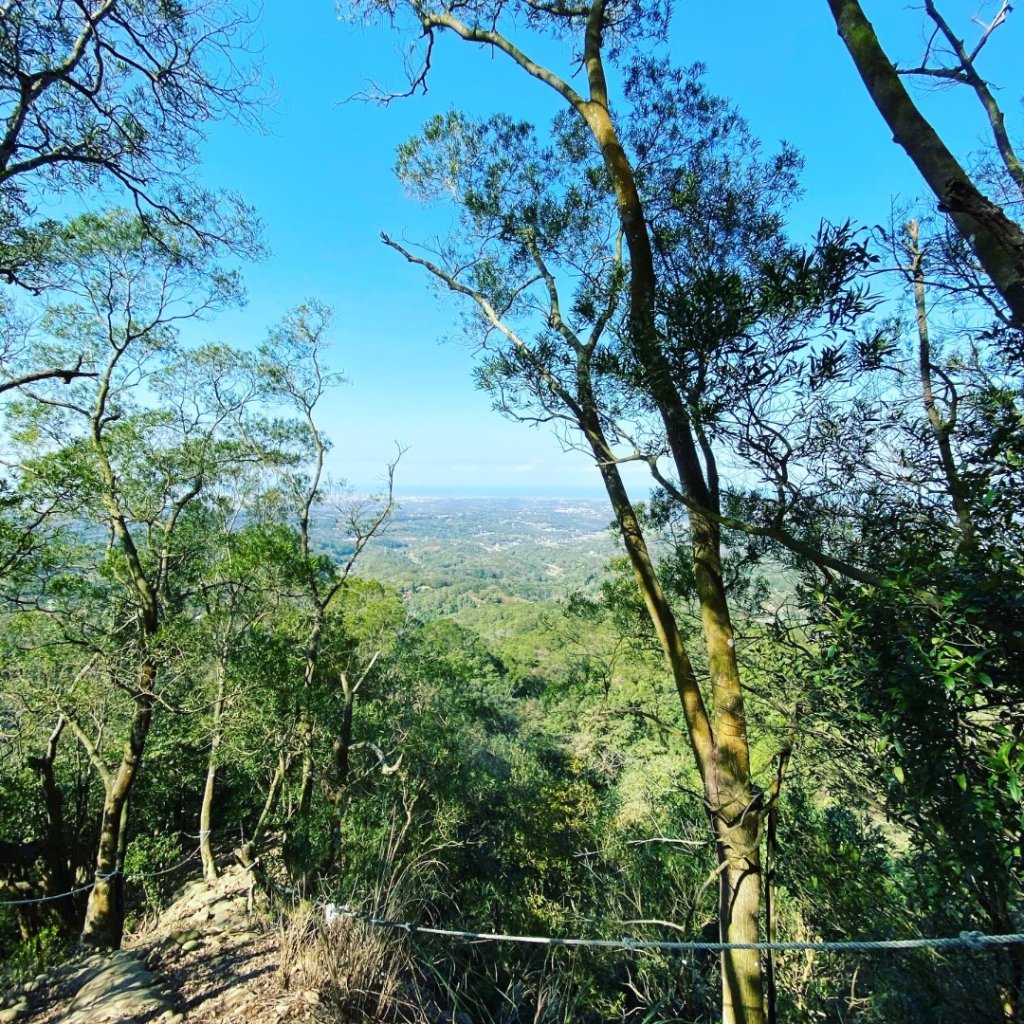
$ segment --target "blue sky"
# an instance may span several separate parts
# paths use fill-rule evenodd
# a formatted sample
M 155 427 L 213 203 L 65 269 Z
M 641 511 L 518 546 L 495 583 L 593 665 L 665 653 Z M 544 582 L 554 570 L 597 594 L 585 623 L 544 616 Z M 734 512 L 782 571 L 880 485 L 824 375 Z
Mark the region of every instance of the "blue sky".
M 336 308 L 333 360 L 350 378 L 331 398 L 323 419 L 334 442 L 331 471 L 362 491 L 377 483 L 397 441 L 408 448 L 398 472 L 398 494 L 599 494 L 597 475 L 584 456 L 564 452 L 550 433 L 503 420 L 471 382 L 472 354 L 459 338 L 454 299 L 436 295 L 425 278 L 379 242 L 380 231 L 415 240 L 444 232 L 450 213 L 426 209 L 405 197 L 392 171 L 395 150 L 429 115 L 455 107 L 480 114 L 499 110 L 542 124 L 557 107 L 547 90 L 501 60 L 452 40 L 438 45 L 428 94 L 382 107 L 346 99 L 374 84 L 402 88 L 402 38 L 383 27 L 357 27 L 340 22 L 329 0 L 268 1 L 262 18 L 263 61 L 278 96 L 263 135 L 226 123 L 216 126 L 204 151 L 202 175 L 207 182 L 235 190 L 258 209 L 273 256 L 245 271 L 250 301 L 243 311 L 218 318 L 206 333 L 239 345 L 259 339 L 287 308 L 313 296 Z M 794 236 L 810 235 L 822 217 L 873 223 L 886 220 L 892 196 L 914 197 L 921 190 L 914 170 L 874 110 L 835 31 L 825 1 L 744 0 L 730 4 L 683 1 L 675 14 L 669 52 L 676 63 L 705 62 L 712 89 L 733 99 L 768 148 L 787 139 L 805 156 L 804 195 L 795 204 L 791 221 Z M 890 54 L 910 60 L 921 52 L 921 17 L 897 0 L 864 0 Z M 985 128 L 968 95 L 948 91 L 926 98 L 926 106 L 966 154 Z M 985 68 L 1003 85 L 1007 111 L 1019 113 L 1020 79 L 1012 53 L 1020 34 L 1013 18 L 993 38 Z M 982 0 L 948 0 L 947 9 L 969 40 L 977 33 L 970 16 L 988 10 Z M 567 51 L 549 45 L 543 53 L 568 75 Z

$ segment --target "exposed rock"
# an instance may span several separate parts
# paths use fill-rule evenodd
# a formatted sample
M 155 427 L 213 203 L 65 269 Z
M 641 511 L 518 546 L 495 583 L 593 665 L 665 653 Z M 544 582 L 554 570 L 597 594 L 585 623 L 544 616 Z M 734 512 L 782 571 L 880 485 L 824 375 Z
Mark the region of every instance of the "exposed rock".
M 33 1011 L 26 1017 L 20 1012 L 0 1018 L 0 1024 L 140 1024 L 275 1024 L 280 1020 L 298 1024 L 324 1024 L 334 1016 L 326 997 L 311 989 L 312 981 L 292 985 L 292 994 L 284 991 L 277 930 L 264 928 L 250 912 L 251 875 L 240 868 L 228 868 L 214 883 L 196 882 L 183 888 L 178 899 L 144 928 L 126 937 L 125 950 L 114 954 L 81 953 L 77 959 L 51 972 L 32 995 Z
M 173 1009 L 169 998 L 158 985 L 156 977 L 135 957 L 121 949 L 110 955 L 105 965 L 81 987 L 71 1003 L 70 1011 L 63 1019 L 63 1024 L 92 1024 L 90 1022 L 128 1020 L 158 1015 Z

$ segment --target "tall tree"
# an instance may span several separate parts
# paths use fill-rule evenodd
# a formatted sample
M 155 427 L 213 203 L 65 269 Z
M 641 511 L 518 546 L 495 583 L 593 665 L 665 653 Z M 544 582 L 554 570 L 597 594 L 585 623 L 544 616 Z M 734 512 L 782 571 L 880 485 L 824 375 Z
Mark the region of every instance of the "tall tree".
M 302 681 L 295 694 L 297 728 L 301 744 L 301 777 L 297 810 L 300 816 L 308 814 L 315 780 L 313 703 L 318 688 L 324 685 L 321 657 L 332 608 L 337 603 L 364 547 L 387 525 L 395 506 L 393 487 L 395 462 L 388 466 L 386 485 L 380 495 L 354 499 L 328 493 L 327 457 L 331 443 L 317 420 L 323 398 L 344 379 L 325 364 L 332 311 L 321 303 L 311 302 L 293 309 L 260 349 L 260 371 L 269 382 L 271 398 L 295 415 L 299 440 L 311 461 L 282 470 L 282 483 L 289 505 L 297 543 L 296 587 L 300 590 Z M 316 551 L 313 535 L 315 514 L 332 510 L 338 527 L 344 530 L 349 549 L 339 558 Z
M 634 46 L 664 33 L 668 10 L 658 4 L 593 2 L 587 5 L 484 2 L 452 8 L 412 2 L 406 7 L 415 15 L 427 39 L 427 60 L 413 87 L 424 84 L 435 34 L 444 33 L 504 55 L 559 96 L 602 157 L 628 259 L 628 345 L 630 356 L 661 422 L 675 472 L 693 503 L 691 524 L 694 561 L 712 685 L 715 727 L 711 723 L 693 668 L 639 544 L 634 546 L 634 568 L 666 650 L 686 716 L 690 738 L 704 784 L 721 856 L 720 909 L 723 939 L 747 944 L 757 936 L 760 898 L 758 793 L 752 785 L 743 696 L 736 662 L 732 626 L 720 568 L 720 530 L 707 513 L 714 503 L 708 477 L 715 467 L 703 465 L 690 417 L 659 339 L 656 324 L 658 283 L 652 239 L 634 165 L 627 154 L 614 117 L 605 60 L 606 39 L 611 39 L 613 56 L 624 39 Z M 751 950 L 729 950 L 722 957 L 723 1021 L 759 1022 L 765 1017 L 759 957 Z M 514 25 L 519 16 L 529 27 L 577 37 L 585 91 L 526 53 L 499 25 Z M 614 472 L 602 471 L 624 536 L 638 536 Z M 584 393 L 579 396 L 593 446 L 604 447 L 604 438 L 593 430 L 600 422 Z M 591 356 L 584 344 L 577 356 L 586 366 Z M 604 454 L 598 456 L 599 465 L 609 464 Z
M 211 346 L 186 352 L 177 342 L 176 325 L 236 299 L 237 281 L 209 264 L 204 250 L 186 233 L 160 232 L 126 214 L 76 219 L 61 235 L 62 303 L 51 296 L 33 352 L 78 355 L 89 373 L 65 386 L 51 381 L 19 388 L 22 400 L 10 406 L 10 424 L 20 455 L 9 484 L 18 503 L 47 509 L 32 525 L 46 538 L 33 587 L 7 593 L 16 606 L 30 605 L 46 627 L 82 656 L 85 674 L 106 679 L 128 696 L 122 753 L 112 765 L 77 705 L 74 686 L 55 697 L 68 729 L 87 752 L 105 793 L 91 893 L 83 927 L 83 940 L 101 946 L 119 945 L 124 916 L 122 863 L 129 796 L 139 774 L 155 712 L 166 699 L 163 673 L 168 651 L 162 639 L 168 621 L 180 610 L 189 579 L 188 539 L 208 490 L 252 456 L 237 428 L 254 393 L 243 359 L 224 347 Z M 81 548 L 82 568 L 47 554 L 46 546 L 62 543 Z
M 818 320 L 839 331 L 861 305 L 846 285 L 859 260 L 840 232 L 825 234 L 808 254 L 787 246 L 779 233 L 778 203 L 792 187 L 793 155 L 763 161 L 734 111 L 702 90 L 696 73 L 681 73 L 658 61 L 636 59 L 627 76 L 618 130 L 638 156 L 636 174 L 628 170 L 642 234 L 632 242 L 643 261 L 637 270 L 623 206 L 622 147 L 612 162 L 587 123 L 561 115 L 550 144 L 540 144 L 528 127 L 501 117 L 482 127 L 456 115 L 437 119 L 400 154 L 402 179 L 425 195 L 449 193 L 463 209 L 460 236 L 430 259 L 386 238 L 386 242 L 477 305 L 486 352 L 478 379 L 495 393 L 499 407 L 519 417 L 565 423 L 599 467 L 641 595 L 675 679 L 719 852 L 719 918 L 723 941 L 755 943 L 759 929 L 761 827 L 767 799 L 752 777 L 748 731 L 721 539 L 723 498 L 714 435 L 728 439 L 726 420 L 748 422 L 740 399 L 756 408 L 791 367 L 794 354 L 810 348 Z M 623 459 L 648 462 L 687 518 L 687 571 L 705 637 L 697 669 L 654 564 L 642 525 L 619 469 Z M 756 1022 L 764 1017 L 759 958 L 748 950 L 728 950 L 722 957 L 723 1020 Z M 706 672 L 711 700 L 706 702 L 700 678 Z M 662 457 L 673 466 L 666 476 L 657 466 Z

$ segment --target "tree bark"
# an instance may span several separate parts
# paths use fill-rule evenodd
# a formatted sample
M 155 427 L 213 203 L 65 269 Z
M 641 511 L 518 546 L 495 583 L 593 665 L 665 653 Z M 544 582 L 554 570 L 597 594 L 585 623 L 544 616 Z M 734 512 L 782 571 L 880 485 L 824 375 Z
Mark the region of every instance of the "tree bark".
M 156 663 L 148 659 L 142 665 L 139 676 L 140 687 L 136 699 L 136 709 L 119 766 L 106 788 L 92 890 L 89 896 L 81 937 L 83 943 L 94 947 L 116 949 L 120 946 L 124 924 L 124 879 L 119 864 L 119 857 L 126 805 L 141 762 L 152 718 L 157 670 Z
M 29 758 L 30 767 L 36 772 L 41 784 L 46 808 L 46 838 L 44 856 L 49 876 L 46 894 L 51 895 L 70 892 L 74 887 L 70 858 L 66 842 L 62 794 L 56 780 L 53 767 L 59 741 L 66 724 L 65 718 L 61 714 L 52 732 L 43 755 Z M 72 933 L 80 927 L 81 921 L 73 895 L 56 901 L 56 910 L 60 917 L 63 928 Z
M 894 141 L 904 149 L 937 199 L 939 209 L 949 214 L 961 235 L 971 247 L 988 276 L 1006 303 L 1014 325 L 1024 327 L 1024 233 L 1019 225 L 1007 217 L 1003 209 L 985 197 L 911 99 L 857 0 L 827 0 L 840 36 L 847 48 L 872 100 L 892 132 Z
M 204 875 L 207 881 L 213 881 L 219 876 L 212 848 L 211 836 L 212 826 L 212 814 L 216 788 L 216 781 L 219 764 L 218 754 L 223 735 L 222 723 L 226 696 L 226 682 L 225 655 L 222 651 L 217 663 L 216 674 L 216 691 L 213 712 L 212 730 L 205 782 L 200 812 L 199 830 L 200 834 L 200 851 Z
M 727 825 L 720 820 L 716 828 L 720 873 L 718 914 L 721 942 L 748 944 L 758 942 L 761 893 L 760 849 L 760 815 L 751 811 L 735 825 Z M 721 957 L 722 983 L 722 1024 L 763 1024 L 766 1018 L 763 991 L 761 955 L 757 949 L 723 950 Z

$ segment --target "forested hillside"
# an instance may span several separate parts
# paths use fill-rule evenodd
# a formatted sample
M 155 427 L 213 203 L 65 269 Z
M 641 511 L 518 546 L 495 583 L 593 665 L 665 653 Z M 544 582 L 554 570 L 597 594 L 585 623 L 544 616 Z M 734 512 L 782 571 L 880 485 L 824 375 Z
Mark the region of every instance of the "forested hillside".
M 288 291 L 303 269 L 281 275 L 277 323 L 240 333 L 246 270 L 272 246 L 244 197 L 202 183 L 203 141 L 229 123 L 260 127 L 277 103 L 259 63 L 259 14 L 234 1 L 10 0 L 0 10 L 0 983 L 10 986 L 87 949 L 106 957 L 189 882 L 194 903 L 228 870 L 234 904 L 286 965 L 323 950 L 324 1019 L 513 1024 L 1020 1021 L 1024 1015 L 1024 393 L 1024 175 L 1017 150 L 1019 82 L 988 81 L 990 48 L 1019 29 L 1010 4 L 989 3 L 974 22 L 929 0 L 913 15 L 924 42 L 881 43 L 857 0 L 820 0 L 880 124 L 878 146 L 900 145 L 921 178 L 922 199 L 896 207 L 880 190 L 877 224 L 822 221 L 811 233 L 790 228 L 802 161 L 791 145 L 763 146 L 733 101 L 712 91 L 703 67 L 674 64 L 669 6 L 632 0 L 350 1 L 340 18 L 399 43 L 409 82 L 376 95 L 383 108 L 420 101 L 446 63 L 471 50 L 474 104 L 495 63 L 556 105 L 547 120 L 519 112 L 514 88 L 485 116 L 439 104 L 397 154 L 396 175 L 427 226 L 381 236 L 385 254 L 435 287 L 466 335 L 465 376 L 513 423 L 553 431 L 567 458 L 586 458 L 601 498 L 415 498 L 401 485 L 412 439 L 399 439 L 371 494 L 342 482 L 363 440 L 330 436 L 343 395 L 345 351 L 374 345 L 346 334 L 346 310 Z M 423 385 L 423 419 L 444 417 L 443 401 Z

